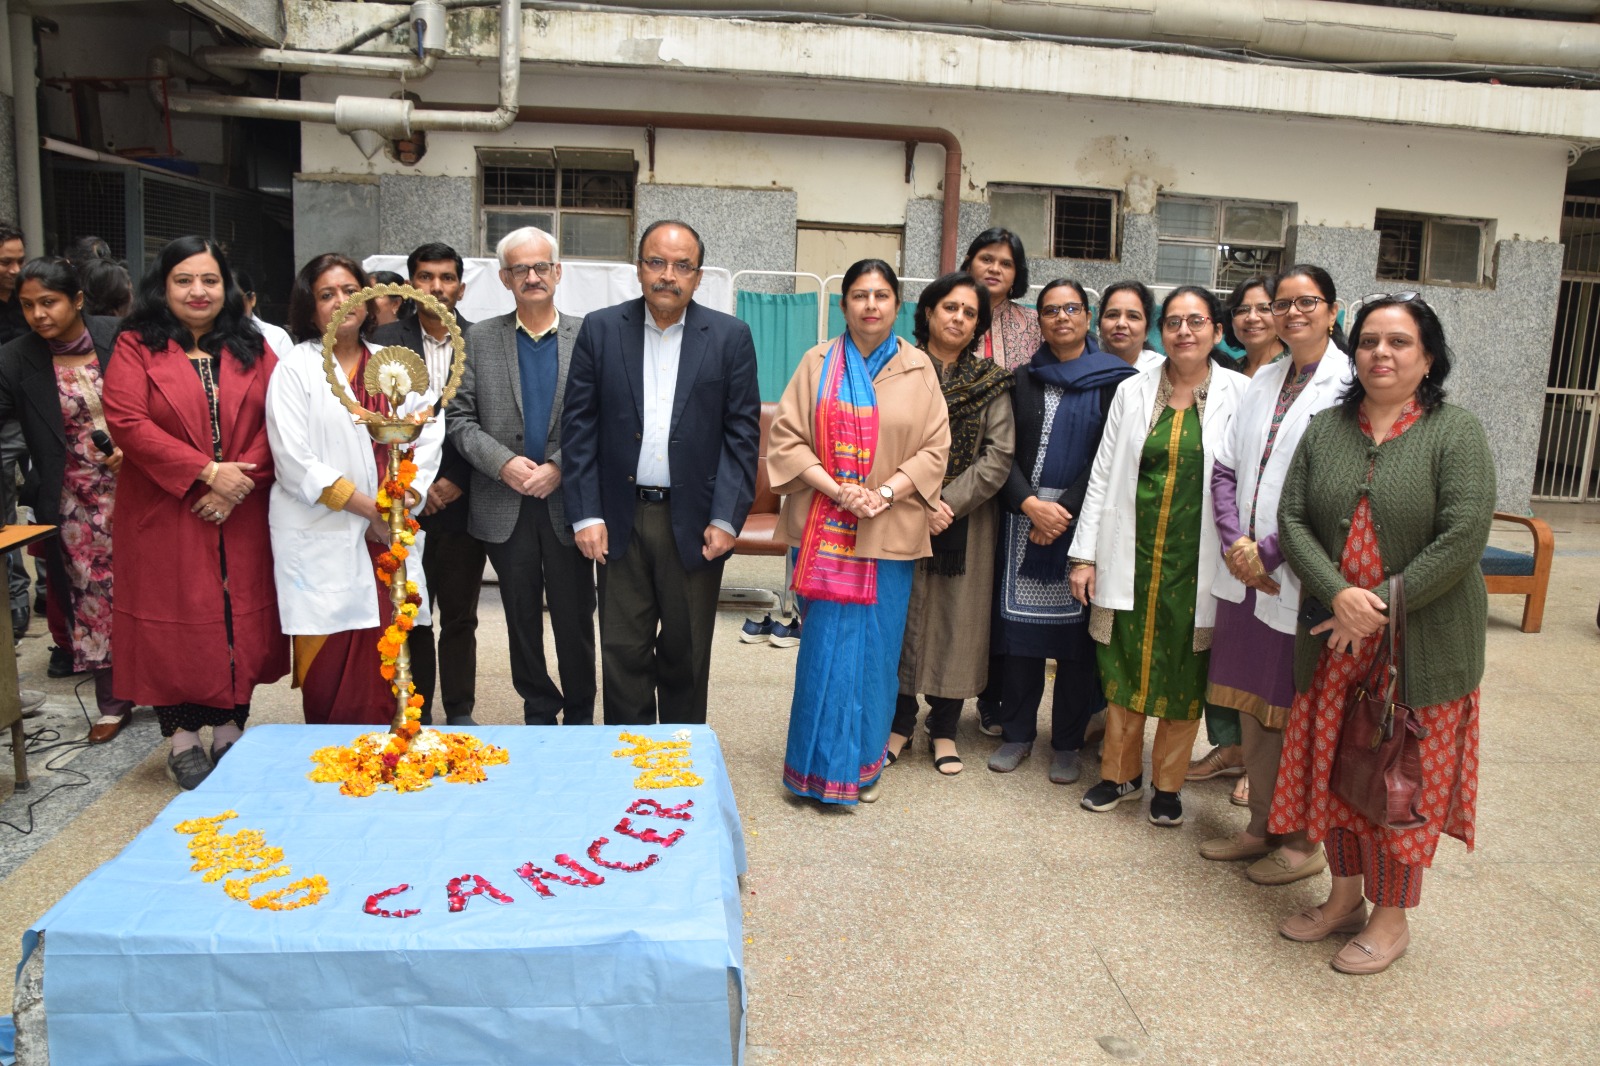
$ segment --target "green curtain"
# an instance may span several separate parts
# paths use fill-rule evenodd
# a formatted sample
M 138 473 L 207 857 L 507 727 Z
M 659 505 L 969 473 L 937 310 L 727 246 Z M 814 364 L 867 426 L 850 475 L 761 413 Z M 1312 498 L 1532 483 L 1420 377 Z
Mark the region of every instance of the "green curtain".
M 817 343 L 818 298 L 815 292 L 780 294 L 739 290 L 736 295 L 736 316 L 751 328 L 756 350 L 760 396 L 763 401 L 775 401 L 779 399 L 802 355 Z

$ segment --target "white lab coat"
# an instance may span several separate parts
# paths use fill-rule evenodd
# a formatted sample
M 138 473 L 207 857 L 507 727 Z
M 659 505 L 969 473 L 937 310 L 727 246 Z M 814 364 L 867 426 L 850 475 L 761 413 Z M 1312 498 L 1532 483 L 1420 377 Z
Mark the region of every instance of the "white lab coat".
M 1330 341 L 1310 381 L 1283 417 L 1256 496 L 1260 461 L 1282 386 L 1293 367 L 1292 359 L 1284 358 L 1259 369 L 1247 387 L 1227 438 L 1215 459 L 1235 471 L 1240 526 L 1249 535 L 1251 499 L 1256 499 L 1254 529 L 1257 542 L 1277 532 L 1278 509 L 1289 464 L 1313 414 L 1334 405 L 1352 378 L 1351 361 Z M 1300 579 L 1285 562 L 1268 575 L 1281 586 L 1278 596 L 1256 595 L 1254 617 L 1280 633 L 1296 633 L 1301 591 Z M 1223 566 L 1218 568 L 1212 587 L 1215 597 L 1242 604 L 1246 587 Z
M 269 347 L 275 355 L 281 357 L 294 347 L 294 343 L 285 329 L 276 325 L 268 323 L 256 316 L 252 315 L 251 321 L 263 335 Z
M 1071 557 L 1096 563 L 1094 605 L 1111 610 L 1133 610 L 1137 537 L 1154 535 L 1154 530 L 1137 529 L 1136 494 L 1141 455 L 1165 360 L 1127 378 L 1118 388 L 1113 399 L 1069 553 Z M 1210 491 L 1211 469 L 1249 380 L 1239 373 L 1214 364 L 1202 422 L 1204 457 L 1199 572 L 1195 618 L 1196 628 L 1212 628 L 1215 620 L 1215 600 L 1210 592 L 1220 557 Z
M 366 521 L 356 514 L 332 510 L 317 502 L 323 491 L 343 476 L 368 497 L 377 495 L 378 475 L 370 435 L 334 396 L 326 380 L 320 340 L 302 342 L 282 354 L 266 391 L 266 422 L 276 473 L 270 496 L 269 520 L 279 612 L 284 632 L 290 635 L 330 634 L 375 627 L 379 624 L 372 560 L 365 546 Z M 412 486 L 421 501 L 438 472 L 445 426 L 442 416 L 436 416 L 419 435 L 414 458 L 419 470 Z M 406 565 L 408 579 L 416 582 L 423 597 L 417 623 L 429 624 L 428 596 L 421 563 L 425 539 L 420 531 Z M 348 393 L 349 383 L 336 363 L 336 372 Z

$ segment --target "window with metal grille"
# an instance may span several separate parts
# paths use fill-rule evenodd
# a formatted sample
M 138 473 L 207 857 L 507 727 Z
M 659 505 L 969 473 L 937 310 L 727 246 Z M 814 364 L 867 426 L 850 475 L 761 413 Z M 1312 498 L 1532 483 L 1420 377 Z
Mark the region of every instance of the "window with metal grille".
M 1485 280 L 1485 255 L 1488 247 L 1489 221 L 1386 211 L 1378 211 L 1373 226 L 1381 234 L 1376 278 L 1440 285 L 1482 285 Z
M 481 254 L 492 255 L 497 242 L 512 230 L 532 225 L 556 235 L 563 257 L 628 261 L 631 257 L 636 166 L 630 151 L 556 148 L 518 151 L 484 149 L 479 154 L 481 175 L 480 232 Z
M 1054 196 L 1053 239 L 1053 253 L 1056 258 L 1107 260 L 1114 258 L 1115 198 L 1104 194 L 1090 196 L 1059 193 Z
M 1156 214 L 1158 234 L 1156 284 L 1173 286 L 1189 284 L 1224 290 L 1253 275 L 1272 274 L 1282 269 L 1288 224 L 1293 208 L 1292 204 L 1226 199 L 1159 196 Z
M 1046 255 L 1057 259 L 1116 260 L 1119 194 L 1110 191 L 990 184 L 991 224 L 1011 230 L 1035 256 Z

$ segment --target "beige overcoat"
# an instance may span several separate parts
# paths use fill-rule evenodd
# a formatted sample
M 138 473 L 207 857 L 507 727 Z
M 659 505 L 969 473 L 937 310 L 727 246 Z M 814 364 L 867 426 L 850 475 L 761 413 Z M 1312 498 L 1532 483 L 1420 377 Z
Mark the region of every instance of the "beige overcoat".
M 898 498 L 890 509 L 859 523 L 856 550 L 859 557 L 898 560 L 917 559 L 931 555 L 928 515 L 938 500 L 950 446 L 948 414 L 936 371 L 926 354 L 901 338 L 898 351 L 874 380 L 879 420 L 877 449 L 865 487 L 874 491 L 899 469 L 916 487 L 910 498 Z M 806 351 L 781 398 L 768 442 L 767 473 L 774 492 L 784 497 L 777 535 L 785 543 L 796 547 L 802 540 L 805 521 L 814 493 L 799 477 L 807 469 L 821 463 L 814 446 L 815 404 L 829 341 Z
M 993 585 L 1000 506 L 996 495 L 1011 471 L 1015 448 L 1015 422 L 1010 395 L 1001 392 L 985 407 L 978 456 L 968 468 L 943 488 L 943 498 L 957 518 L 968 518 L 965 573 L 952 576 L 927 573 L 919 562 L 914 578 L 899 669 L 899 692 L 962 699 L 977 696 L 987 683 Z

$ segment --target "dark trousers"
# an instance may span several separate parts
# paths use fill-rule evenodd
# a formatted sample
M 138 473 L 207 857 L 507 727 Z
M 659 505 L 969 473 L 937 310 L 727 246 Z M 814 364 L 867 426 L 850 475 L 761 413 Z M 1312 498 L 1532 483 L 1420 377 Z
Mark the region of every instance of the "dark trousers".
M 927 724 L 929 735 L 935 739 L 955 739 L 960 715 L 964 701 L 960 699 L 941 697 L 929 695 L 925 697 L 929 705 Z M 897 696 L 895 712 L 891 732 L 910 738 L 915 728 L 919 705 L 916 695 L 902 693 Z
M 1079 751 L 1084 747 L 1087 722 L 1104 704 L 1097 671 L 1092 660 L 1087 665 L 1058 661 L 1052 706 L 1051 742 L 1054 751 Z M 1007 656 L 1001 661 L 1000 676 L 1003 693 L 1000 713 L 1003 742 L 1031 743 L 1036 739 L 1038 710 L 1045 684 L 1045 659 Z
M 985 688 L 978 694 L 978 703 L 981 711 L 993 716 L 1003 697 L 1003 673 L 1006 656 L 992 653 L 989 657 L 989 665 Z
M 598 571 L 605 716 L 606 725 L 656 723 L 683 723 L 706 722 L 709 669 L 713 634 L 725 556 L 700 569 L 687 573 L 679 556 L 671 525 L 670 503 L 640 502 L 637 506 L 630 543 L 620 547 Z
M 572 545 L 561 543 L 552 524 L 546 500 L 525 495 L 514 530 L 505 542 L 485 546 L 496 571 L 507 623 L 513 685 L 523 702 L 525 724 L 555 725 L 559 712 L 567 725 L 593 725 L 596 694 L 594 624 L 596 601 L 593 565 Z M 552 681 L 546 666 L 543 636 L 543 605 L 547 599 L 556 648 L 560 688 Z
M 464 531 L 431 531 L 426 536 L 422 562 L 435 625 L 413 627 L 409 640 L 412 681 L 424 701 L 421 711 L 422 724 L 431 724 L 436 677 L 447 720 L 472 714 L 475 703 L 477 615 L 486 555 L 483 544 Z M 434 632 L 438 630 L 436 652 Z

